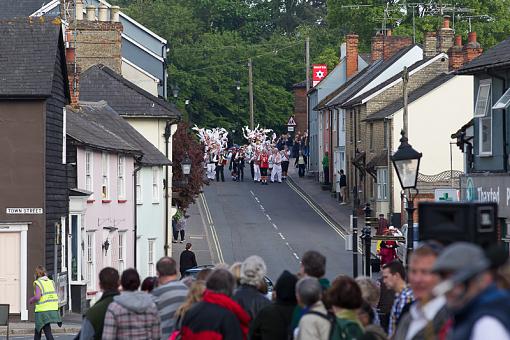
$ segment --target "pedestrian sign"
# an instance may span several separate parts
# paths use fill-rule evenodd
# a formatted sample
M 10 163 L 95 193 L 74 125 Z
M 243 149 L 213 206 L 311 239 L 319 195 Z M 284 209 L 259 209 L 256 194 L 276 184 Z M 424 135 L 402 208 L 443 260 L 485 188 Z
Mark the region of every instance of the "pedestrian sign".
M 297 125 L 295 121 L 293 116 L 291 116 L 288 121 L 287 124 L 287 126 L 295 126 Z

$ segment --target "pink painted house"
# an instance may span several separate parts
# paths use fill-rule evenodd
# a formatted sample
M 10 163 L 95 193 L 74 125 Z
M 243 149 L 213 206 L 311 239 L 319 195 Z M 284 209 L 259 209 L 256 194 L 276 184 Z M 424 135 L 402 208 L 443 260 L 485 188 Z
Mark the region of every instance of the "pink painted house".
M 93 298 L 99 290 L 98 274 L 101 269 L 108 266 L 115 268 L 122 272 L 125 268 L 134 267 L 135 203 L 134 195 L 135 161 L 142 155 L 139 150 L 121 138 L 122 130 L 114 131 L 105 128 L 97 118 L 104 115 L 105 119 L 112 119 L 114 114 L 121 120 L 120 116 L 103 102 L 91 103 L 81 104 L 79 109 L 68 109 L 67 116 L 68 156 L 75 164 L 74 176 L 71 177 L 78 191 L 84 193 L 82 209 L 70 210 L 70 224 L 71 238 L 69 250 L 70 254 L 71 284 L 77 286 L 74 291 L 86 291 L 87 300 Z

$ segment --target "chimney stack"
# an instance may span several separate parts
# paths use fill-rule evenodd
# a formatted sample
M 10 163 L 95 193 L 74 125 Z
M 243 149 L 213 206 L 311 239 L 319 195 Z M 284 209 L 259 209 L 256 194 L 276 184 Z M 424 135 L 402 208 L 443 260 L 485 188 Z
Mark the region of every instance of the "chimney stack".
M 437 41 L 436 32 L 427 32 L 425 33 L 424 46 L 424 57 L 433 57 L 438 54 L 437 53 Z
M 471 61 L 483 53 L 483 49 L 482 49 L 480 44 L 477 41 L 477 36 L 476 32 L 472 32 L 468 33 L 468 42 L 464 47 L 463 51 L 464 55 L 464 63 L 467 63 Z
M 95 6 L 91 5 L 87 5 L 86 8 L 86 17 L 88 21 L 95 21 Z
M 98 21 L 103 22 L 109 21 L 108 20 L 108 8 L 105 4 L 101 3 L 98 7 Z
M 380 59 L 386 60 L 395 54 L 400 50 L 413 44 L 411 37 L 393 36 L 390 28 L 385 31 L 381 31 L 376 34 L 372 39 L 372 47 L 371 60 L 374 61 Z
M 462 38 L 459 34 L 455 39 L 455 44 L 448 52 L 449 60 L 449 64 L 450 70 L 455 70 L 461 68 L 464 63 L 464 58 L 462 42 Z
M 76 20 L 83 20 L 83 9 L 84 9 L 83 5 L 83 1 L 81 0 L 76 0 L 75 14 Z
M 347 79 L 351 78 L 355 74 L 357 73 L 358 69 L 358 43 L 359 39 L 358 35 L 354 34 L 350 34 L 346 36 L 346 75 Z
M 438 30 L 437 36 L 438 40 L 438 51 L 436 52 L 441 52 L 445 53 L 453 46 L 454 34 L 453 30 L 450 26 L 450 18 L 449 16 L 445 16 L 443 20 L 443 26 L 442 28 Z
M 120 17 L 119 13 L 120 11 L 120 7 L 118 6 L 111 6 L 111 21 L 114 22 L 118 22 L 120 21 Z

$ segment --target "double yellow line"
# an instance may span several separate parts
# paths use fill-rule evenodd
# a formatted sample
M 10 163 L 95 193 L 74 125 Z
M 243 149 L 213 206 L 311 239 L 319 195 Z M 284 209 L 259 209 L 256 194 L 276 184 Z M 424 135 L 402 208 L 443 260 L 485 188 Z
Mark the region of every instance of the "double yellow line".
M 214 223 L 212 217 L 207 201 L 204 194 L 200 192 L 200 196 L 207 220 L 211 235 L 216 251 L 218 257 L 218 261 L 221 263 L 225 263 L 221 247 Z
M 286 182 L 292 190 L 293 190 L 312 208 L 330 227 L 341 237 L 345 240 L 346 240 L 346 236 L 344 232 L 339 228 L 338 228 L 336 224 L 319 209 L 314 202 L 313 202 L 298 189 L 291 181 L 287 180 Z

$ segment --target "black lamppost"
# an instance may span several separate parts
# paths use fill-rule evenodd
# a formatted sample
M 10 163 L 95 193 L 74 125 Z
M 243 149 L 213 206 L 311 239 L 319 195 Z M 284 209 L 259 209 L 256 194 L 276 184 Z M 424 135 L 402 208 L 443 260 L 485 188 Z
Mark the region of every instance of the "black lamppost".
M 179 94 L 180 90 L 179 86 L 177 84 L 173 84 L 172 87 L 172 94 L 174 98 L 177 98 Z
M 408 217 L 407 240 L 407 254 L 406 259 L 408 260 L 413 247 L 414 237 L 413 231 L 414 227 L 413 218 L 413 214 L 415 210 L 413 201 L 419 191 L 416 189 L 420 163 L 422 154 L 415 150 L 409 143 L 404 130 L 402 130 L 401 133 L 400 145 L 391 158 L 393 164 L 403 191 L 407 189 L 408 193 L 406 209 Z M 412 194 L 412 189 L 416 192 L 414 196 Z
M 184 176 L 186 176 L 190 175 L 191 171 L 192 163 L 191 159 L 189 157 L 188 153 L 186 152 L 185 156 L 181 162 L 181 169 Z

